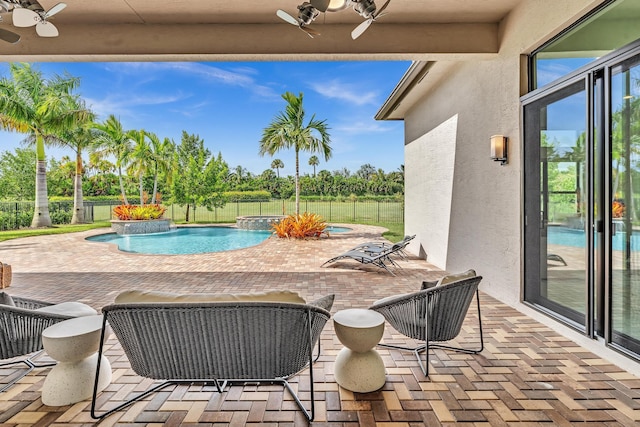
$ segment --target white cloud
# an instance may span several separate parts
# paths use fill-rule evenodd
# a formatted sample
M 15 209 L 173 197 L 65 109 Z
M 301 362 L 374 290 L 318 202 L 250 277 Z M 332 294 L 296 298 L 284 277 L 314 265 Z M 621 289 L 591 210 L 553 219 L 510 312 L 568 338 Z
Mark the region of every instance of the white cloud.
M 189 97 L 189 95 L 179 93 L 173 95 L 153 94 L 146 96 L 136 95 L 138 96 L 126 96 L 123 94 L 110 95 L 103 99 L 95 99 L 87 97 L 84 98 L 88 107 L 97 114 L 100 120 L 106 119 L 107 116 L 112 114 L 118 117 L 132 116 L 134 107 L 139 107 L 170 104 L 180 101 Z
M 229 86 L 241 87 L 246 89 L 261 97 L 272 97 L 277 95 L 272 89 L 267 86 L 259 84 L 254 76 L 258 75 L 258 71 L 249 67 L 235 67 L 233 71 L 228 70 L 208 64 L 184 62 L 167 63 L 142 62 L 138 63 L 126 63 L 118 65 L 118 72 L 139 75 L 141 71 L 150 76 L 160 72 L 169 72 L 178 73 L 185 76 L 184 78 L 191 78 L 195 77 L 207 80 L 211 82 L 217 83 Z M 182 77 L 175 76 L 178 79 Z
M 336 99 L 360 106 L 370 104 L 376 105 L 379 104 L 378 95 L 375 91 L 369 91 L 358 88 L 357 85 L 347 84 L 336 79 L 311 84 L 311 88 L 318 93 L 323 96 L 330 99 Z
M 339 132 L 349 134 L 383 133 L 393 131 L 392 127 L 372 120 L 367 122 L 363 121 L 358 121 L 346 123 L 341 124 L 332 129 L 333 132 Z

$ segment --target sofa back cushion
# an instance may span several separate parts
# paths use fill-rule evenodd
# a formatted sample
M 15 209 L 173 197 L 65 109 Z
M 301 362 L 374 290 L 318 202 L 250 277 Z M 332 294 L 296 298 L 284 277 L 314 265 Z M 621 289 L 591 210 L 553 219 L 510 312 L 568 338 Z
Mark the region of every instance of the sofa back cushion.
M 459 281 L 464 279 L 468 279 L 476 276 L 475 270 L 471 269 L 464 272 L 460 273 L 446 275 L 439 280 L 437 286 L 440 286 Z
M 15 306 L 15 303 L 10 295 L 5 292 L 0 292 L 0 304 L 2 305 Z
M 259 293 L 235 294 L 214 294 L 210 293 L 192 294 L 181 294 L 157 291 L 130 290 L 120 293 L 115 299 L 116 304 L 130 303 L 189 302 L 229 302 L 240 301 L 247 302 L 254 301 L 295 303 L 306 304 L 305 300 L 296 293 L 289 291 L 271 291 Z
M 73 317 L 92 316 L 98 314 L 96 310 L 89 306 L 83 303 L 79 302 L 64 302 L 57 304 L 51 305 L 47 305 L 34 310 L 36 312 L 51 314 L 55 314 L 68 316 Z

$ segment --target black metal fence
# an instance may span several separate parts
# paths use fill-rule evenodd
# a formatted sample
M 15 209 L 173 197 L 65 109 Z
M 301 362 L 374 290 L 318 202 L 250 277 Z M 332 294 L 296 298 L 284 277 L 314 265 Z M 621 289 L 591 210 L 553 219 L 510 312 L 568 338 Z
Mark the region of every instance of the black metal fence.
M 311 212 L 321 215 L 327 222 L 378 223 L 404 223 L 404 203 L 393 201 L 302 201 L 300 203 L 300 212 Z M 287 215 L 295 212 L 295 202 L 290 200 L 271 200 L 269 201 L 245 201 L 229 202 L 223 207 L 210 210 L 204 207 L 190 208 L 188 222 L 213 223 L 235 222 L 236 217 L 260 215 Z M 0 231 L 16 229 L 30 226 L 34 210 L 34 202 L 0 202 Z M 85 222 L 109 221 L 114 218 L 112 213 L 114 207 L 120 204 L 119 202 L 98 201 L 84 201 Z M 69 224 L 73 214 L 73 202 L 69 201 L 49 202 L 49 210 L 53 224 Z M 164 205 L 168 208 L 164 216 L 176 222 L 183 222 L 187 220 L 187 207 L 178 205 Z

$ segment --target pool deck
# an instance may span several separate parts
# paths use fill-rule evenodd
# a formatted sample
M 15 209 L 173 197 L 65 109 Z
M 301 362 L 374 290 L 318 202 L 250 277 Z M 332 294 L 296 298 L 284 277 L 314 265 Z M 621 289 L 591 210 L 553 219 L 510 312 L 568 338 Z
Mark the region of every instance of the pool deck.
M 434 426 L 535 426 L 552 425 L 631 426 L 640 424 L 640 379 L 596 355 L 505 304 L 481 293 L 483 330 L 485 334 L 485 350 L 476 356 L 435 350 L 430 358 L 432 376 L 425 378 L 411 354 L 379 348 L 387 373 L 386 385 L 379 391 L 359 395 L 338 387 L 333 377 L 333 362 L 342 346 L 335 336 L 332 322 L 327 323 L 322 335 L 322 355 L 313 368 L 316 379 L 316 418 L 312 426 L 367 426 L 390 427 Z M 421 259 L 401 261 L 395 277 L 380 268 L 343 260 L 321 269 L 322 262 L 363 242 L 381 238 L 381 227 L 355 226 L 352 232 L 334 234 L 328 239 L 299 241 L 271 238 L 255 247 L 219 253 L 192 255 L 139 255 L 119 252 L 113 245 L 85 241 L 84 237 L 105 231 L 34 237 L 0 242 L 0 260 L 13 266 L 14 280 L 7 293 L 54 302 L 78 300 L 98 309 L 112 302 L 119 292 L 134 288 L 179 292 L 256 292 L 270 290 L 294 290 L 307 300 L 333 293 L 337 297 L 332 311 L 355 307 L 366 308 L 377 299 L 418 289 L 422 280 L 435 280 L 445 273 Z M 233 386 L 221 395 L 204 386 L 194 385 L 167 389 L 103 420 L 99 426 L 289 426 L 308 425 L 288 393 L 279 386 Z M 48 407 L 39 398 L 47 369 L 37 369 L 0 396 L 0 426 L 84 426 L 96 424 L 89 416 L 90 400 L 63 407 Z M 133 373 L 115 337 L 107 342 L 106 352 L 114 372 L 113 380 L 103 394 L 113 404 L 150 384 Z M 477 338 L 477 315 L 472 308 L 459 340 L 474 343 Z M 291 378 L 291 383 L 308 405 L 307 374 Z M 414 343 L 387 325 L 383 340 L 410 345 Z M 16 373 L 13 369 L 1 368 L 0 381 Z M 481 276 L 486 266 L 471 265 Z

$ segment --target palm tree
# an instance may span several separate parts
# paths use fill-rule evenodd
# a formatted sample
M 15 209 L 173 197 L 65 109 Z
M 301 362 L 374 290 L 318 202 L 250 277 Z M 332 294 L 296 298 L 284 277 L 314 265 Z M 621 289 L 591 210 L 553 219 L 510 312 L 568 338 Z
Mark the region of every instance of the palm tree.
M 125 153 L 125 158 L 129 167 L 128 173 L 129 172 L 138 178 L 140 199 L 140 205 L 146 204 L 145 203 L 143 180 L 145 175 L 151 167 L 152 165 L 154 155 L 148 140 L 149 136 L 149 133 L 143 129 L 138 130 L 132 130 L 128 132 L 128 134 L 133 143 L 131 150 Z
M 173 154 L 175 150 L 175 145 L 171 139 L 165 138 L 161 141 L 155 133 L 148 133 L 148 137 L 150 142 L 150 147 L 153 154 L 151 160 L 154 177 L 152 197 L 151 203 L 155 205 L 156 201 L 159 174 L 162 172 L 166 172 L 170 169 L 171 161 L 173 158 Z
M 90 119 L 92 113 L 85 108 L 76 109 L 78 97 L 73 92 L 79 84 L 79 79 L 71 76 L 55 76 L 50 79 L 44 79 L 42 73 L 26 63 L 10 63 L 9 68 L 11 78 L 0 78 L 0 129 L 30 134 L 28 139 L 34 141 L 36 146 L 36 194 L 34 206 L 34 215 L 31 226 L 35 228 L 52 226 L 49 211 L 46 177 L 45 143 L 58 139 L 60 133 L 70 129 Z
M 92 144 L 95 132 L 92 128 L 94 126 L 92 113 L 90 120 L 64 133 L 61 140 L 56 144 L 70 148 L 74 151 L 76 156 L 74 178 L 74 206 L 71 224 L 81 224 L 85 222 L 84 213 L 83 199 L 82 182 L 84 171 L 82 155 L 82 151 Z M 84 102 L 79 99 L 78 108 L 84 108 Z
M 314 179 L 316 176 L 316 166 L 320 165 L 319 164 L 319 160 L 317 156 L 314 155 L 309 158 L 309 165 L 313 166 L 313 173 Z
M 284 168 L 284 164 L 281 159 L 274 159 L 271 164 L 271 168 L 274 169 L 276 169 L 277 177 L 278 179 L 279 177 L 279 170 L 280 168 Z
M 229 181 L 235 184 L 236 189 L 239 189 L 240 185 L 250 176 L 248 170 L 241 165 L 237 165 L 233 170 L 233 171 L 229 173 L 228 177 Z
M 114 115 L 110 115 L 104 123 L 100 124 L 96 124 L 95 127 L 99 132 L 94 141 L 96 153 L 99 157 L 113 156 L 115 159 L 122 199 L 125 205 L 129 205 L 123 181 L 122 167 L 127 165 L 124 161 L 126 155 L 129 151 L 132 143 L 129 133 L 123 129 L 121 122 Z
M 269 126 L 263 130 L 259 154 L 263 156 L 268 153 L 273 156 L 279 150 L 293 147 L 295 151 L 295 179 L 296 201 L 296 214 L 299 214 L 299 196 L 300 192 L 299 175 L 299 151 L 322 153 L 327 161 L 331 156 L 330 137 L 325 120 L 316 120 L 314 114 L 306 125 L 304 123 L 303 92 L 297 96 L 287 91 L 281 96 L 288 102 L 284 112 L 280 112 Z

